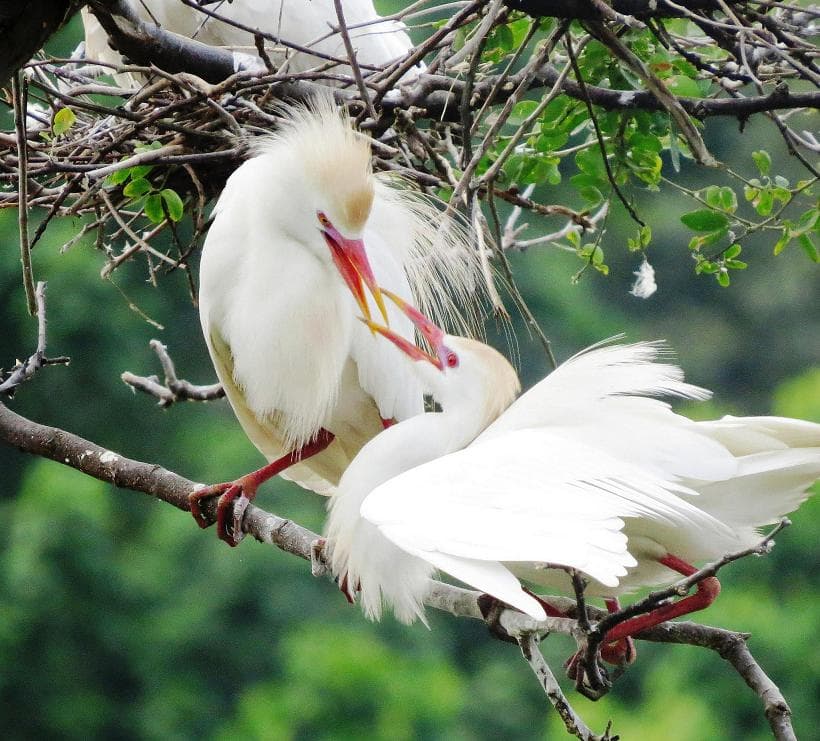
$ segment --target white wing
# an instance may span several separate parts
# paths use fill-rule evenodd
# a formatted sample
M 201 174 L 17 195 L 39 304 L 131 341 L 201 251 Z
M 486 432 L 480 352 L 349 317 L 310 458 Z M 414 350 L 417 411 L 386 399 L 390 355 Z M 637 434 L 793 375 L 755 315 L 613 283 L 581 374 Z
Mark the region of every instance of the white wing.
M 525 562 L 576 568 L 613 587 L 635 561 L 628 552 L 626 538 L 620 531 L 625 517 L 639 517 L 677 526 L 724 534 L 727 528 L 677 495 L 693 494 L 679 485 L 659 479 L 588 446 L 567 440 L 550 430 L 523 430 L 506 434 L 417 467 L 376 488 L 364 502 L 360 513 L 400 548 L 443 569 L 455 576 L 510 603 L 517 596 L 509 591 L 499 594 L 490 571 L 483 582 L 477 562 Z M 498 575 L 497 565 L 492 565 L 492 574 Z
M 710 391 L 683 382 L 683 370 L 674 365 L 656 362 L 664 352 L 664 344 L 659 342 L 645 342 L 626 345 L 599 344 L 585 350 L 569 359 L 520 397 L 481 437 L 488 437 L 504 431 L 577 420 L 579 415 L 597 415 L 599 403 L 622 397 L 642 397 L 675 396 L 694 399 L 709 399 Z M 654 401 L 655 408 L 669 407 L 664 402 Z
M 524 394 L 481 435 L 479 440 L 486 440 L 512 430 L 546 426 L 555 429 L 582 443 L 589 444 L 615 457 L 661 477 L 705 481 L 725 479 L 736 474 L 737 461 L 719 440 L 690 420 L 673 412 L 666 402 L 650 397 L 668 395 L 697 399 L 707 398 L 710 392 L 683 382 L 683 372 L 677 366 L 656 362 L 664 350 L 662 343 L 638 343 L 630 345 L 611 345 L 595 346 L 573 357 Z

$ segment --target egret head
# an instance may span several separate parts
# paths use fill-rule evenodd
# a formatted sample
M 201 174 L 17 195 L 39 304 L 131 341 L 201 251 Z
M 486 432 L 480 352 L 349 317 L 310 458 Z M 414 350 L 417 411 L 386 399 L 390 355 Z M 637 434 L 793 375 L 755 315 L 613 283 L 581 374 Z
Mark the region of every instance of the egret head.
M 370 290 L 383 316 L 387 318 L 382 298 L 366 253 L 363 235 L 372 207 L 375 191 L 369 138 L 355 131 L 348 117 L 336 107 L 331 95 L 316 97 L 306 104 L 285 108 L 279 129 L 256 146 L 261 158 L 266 158 L 276 177 L 277 207 L 271 217 L 283 232 L 310 250 L 321 260 L 332 260 L 365 315 L 371 316 L 363 286 Z
M 428 391 L 441 403 L 445 410 L 453 406 L 471 405 L 482 418 L 480 424 L 482 428 L 497 418 L 515 399 L 521 390 L 520 381 L 513 367 L 498 351 L 486 344 L 472 339 L 447 334 L 415 308 L 391 292 L 383 289 L 383 293 L 409 317 L 433 351 L 429 353 L 391 330 L 367 320 L 369 327 L 392 342 L 409 357 L 419 363 L 417 367 Z

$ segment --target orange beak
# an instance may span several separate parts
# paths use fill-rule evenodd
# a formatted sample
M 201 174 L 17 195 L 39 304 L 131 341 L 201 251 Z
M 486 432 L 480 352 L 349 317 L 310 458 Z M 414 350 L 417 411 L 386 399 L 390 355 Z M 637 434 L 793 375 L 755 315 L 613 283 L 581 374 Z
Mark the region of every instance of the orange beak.
M 365 317 L 370 321 L 371 313 L 364 289 L 365 285 L 373 297 L 385 322 L 389 327 L 389 321 L 381 290 L 376 281 L 365 250 L 364 244 L 361 239 L 353 240 L 345 238 L 332 226 L 323 228 L 322 233 L 330 250 L 333 261 Z
M 386 327 L 371 321 L 369 317 L 361 320 L 374 332 L 380 334 L 394 344 L 414 361 L 427 361 L 440 370 L 444 369 L 443 355 L 447 352 L 444 343 L 445 332 L 432 322 L 417 309 L 392 292 L 381 288 L 381 292 L 397 305 L 400 310 L 409 318 L 434 350 L 435 354 L 430 354 L 412 342 Z

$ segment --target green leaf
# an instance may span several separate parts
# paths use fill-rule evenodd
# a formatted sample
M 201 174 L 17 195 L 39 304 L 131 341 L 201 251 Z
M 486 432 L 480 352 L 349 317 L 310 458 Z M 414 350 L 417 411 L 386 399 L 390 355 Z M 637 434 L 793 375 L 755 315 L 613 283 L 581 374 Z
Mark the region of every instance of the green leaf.
M 704 232 L 711 232 L 727 228 L 729 224 L 728 218 L 724 214 L 708 209 L 700 209 L 685 214 L 680 217 L 682 223 L 693 231 Z
M 636 238 L 628 238 L 628 249 L 632 252 L 644 249 L 648 246 L 651 241 L 651 227 L 645 225 L 639 228 Z
M 507 52 L 512 51 L 514 44 L 514 35 L 507 25 L 496 26 L 494 31 L 491 35 L 491 43 Z
M 731 284 L 731 279 L 729 273 L 722 268 L 716 275 L 719 285 L 723 287 L 727 287 Z
M 162 206 L 162 199 L 159 193 L 153 193 L 148 196 L 145 202 L 144 209 L 145 214 L 149 220 L 156 224 L 160 223 L 166 218 Z
M 584 200 L 596 205 L 604 201 L 604 195 L 596 186 L 585 186 L 579 189 L 579 194 Z
M 713 185 L 707 187 L 702 193 L 704 199 L 710 207 L 733 213 L 737 208 L 737 196 L 732 188 L 725 186 L 717 186 Z
M 166 188 L 161 191 L 160 195 L 165 204 L 168 214 L 172 221 L 177 222 L 182 219 L 184 212 L 184 205 L 182 200 L 178 194 L 174 190 Z
M 768 189 L 761 190 L 757 199 L 752 203 L 758 213 L 762 216 L 768 216 L 771 212 L 773 208 L 774 202 L 772 191 Z
M 136 179 L 143 178 L 153 170 L 154 166 L 152 165 L 138 165 L 130 168 L 130 174 L 132 179 Z
M 55 136 L 59 136 L 65 133 L 73 126 L 76 121 L 76 116 L 71 108 L 65 107 L 58 110 L 53 117 L 52 126 L 52 130 Z
M 789 230 L 790 236 L 794 238 L 811 231 L 816 227 L 820 218 L 820 209 L 813 208 L 801 214 L 796 225 Z
M 704 260 L 696 265 L 696 273 L 714 274 L 719 271 L 719 267 L 716 263 L 706 260 Z
M 128 180 L 131 176 L 131 168 L 124 168 L 116 171 L 107 176 L 106 181 L 112 185 L 119 185 Z
M 137 198 L 151 191 L 153 187 L 149 181 L 143 178 L 140 178 L 135 180 L 133 179 L 123 188 L 123 193 L 126 197 L 133 198 Z
M 812 262 L 816 263 L 820 262 L 820 255 L 809 234 L 802 234 L 797 239 L 798 243 Z
M 666 80 L 667 86 L 672 93 L 679 96 L 689 97 L 693 97 L 697 98 L 701 96 L 701 91 L 697 81 L 682 75 L 675 75 Z
M 771 157 L 767 151 L 763 150 L 757 150 L 752 153 L 752 157 L 758 170 L 761 175 L 768 175 L 771 167 Z
M 524 100 L 515 105 L 507 121 L 510 124 L 516 126 L 520 126 L 529 115 L 537 108 L 538 104 L 536 101 L 528 100 Z
M 734 243 L 726 250 L 724 254 L 724 258 L 728 260 L 732 259 L 736 257 L 741 253 L 742 249 L 740 244 Z
M 747 268 L 747 263 L 743 261 L 737 260 L 725 260 L 725 266 L 730 269 L 742 270 Z
M 787 227 L 775 244 L 773 249 L 773 253 L 775 256 L 780 254 L 791 241 L 791 236 Z

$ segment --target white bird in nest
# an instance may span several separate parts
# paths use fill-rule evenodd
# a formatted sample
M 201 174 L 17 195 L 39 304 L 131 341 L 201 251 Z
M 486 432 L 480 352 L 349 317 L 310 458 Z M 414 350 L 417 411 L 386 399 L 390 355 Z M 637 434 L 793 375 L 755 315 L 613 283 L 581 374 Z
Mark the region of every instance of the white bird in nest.
M 388 429 L 366 445 L 347 470 L 330 505 L 326 533 L 331 569 L 351 602 L 358 590 L 365 615 L 378 620 L 386 602 L 402 622 L 424 619 L 423 602 L 438 569 L 538 619 L 561 614 L 523 588 L 519 579 L 540 587 L 571 591 L 569 577 L 559 567 L 579 570 L 589 581 L 587 593 L 605 598 L 608 610 L 618 610 L 617 597 L 643 587 L 669 584 L 695 571 L 692 563 L 710 561 L 759 542 L 758 528 L 797 508 L 820 473 L 820 425 L 789 418 L 756 417 L 694 422 L 675 413 L 658 396 L 705 399 L 710 392 L 685 383 L 679 367 L 658 362 L 663 344 L 598 345 L 573 357 L 515 401 L 519 379 L 504 357 L 480 342 L 446 335 L 416 311 L 399 301 L 435 351 L 430 356 L 386 328 L 376 328 L 413 358 L 426 387 L 442 405 L 444 412 L 416 417 Z M 631 661 L 635 653 L 629 636 L 658 623 L 708 606 L 719 593 L 720 583 L 713 577 L 700 581 L 696 593 L 616 626 L 606 634 L 603 656 L 613 662 Z
M 325 495 L 332 493 L 344 470 L 366 442 L 394 420 L 403 420 L 423 411 L 423 388 L 411 365 L 395 347 L 376 339 L 355 317 L 359 310 L 369 316 L 376 306 L 399 334 L 412 341 L 414 326 L 398 309 L 386 309 L 376 283 L 420 303 L 435 316 L 464 328 L 473 323 L 472 309 L 480 292 L 480 264 L 467 232 L 441 214 L 429 200 L 388 175 L 372 173 L 369 138 L 353 130 L 350 120 L 336 109 L 329 97 L 318 97 L 309 104 L 284 108 L 277 132 L 260 140 L 255 154 L 231 175 L 219 199 L 202 252 L 199 303 L 202 328 L 215 369 L 237 418 L 250 439 L 271 463 L 241 479 L 197 490 L 190 497 L 192 513 L 202 527 L 209 525 L 199 506 L 203 498 L 221 494 L 217 522 L 219 537 L 234 546 L 241 537 L 241 515 L 261 482 L 287 469 L 285 476 L 306 488 Z
M 281 46 L 265 40 L 266 49 L 273 63 L 282 72 L 299 73 L 330 64 L 330 74 L 351 75 L 349 65 L 333 65 L 329 58 L 348 60 L 343 38 L 337 30 L 339 21 L 333 0 L 248 0 L 199 2 L 204 10 L 214 12 L 227 21 L 220 20 L 177 0 L 139 0 L 130 4 L 141 21 L 156 24 L 166 30 L 212 46 L 225 47 L 237 53 L 237 66 L 258 54 L 253 34 L 229 23 L 234 21 L 252 29 L 259 29 L 283 40 Z M 366 77 L 371 67 L 385 68 L 407 57 L 414 47 L 403 22 L 392 20 L 383 20 L 374 7 L 372 0 L 344 0 L 343 7 L 345 21 L 357 61 Z M 121 55 L 110 46 L 106 32 L 88 9 L 81 10 L 85 34 L 85 55 L 87 59 L 114 65 L 125 64 Z M 137 80 L 128 73 L 114 75 L 118 84 L 124 87 L 139 86 Z M 410 80 L 425 68 L 420 61 L 400 79 Z M 288 42 L 300 48 L 287 47 Z

